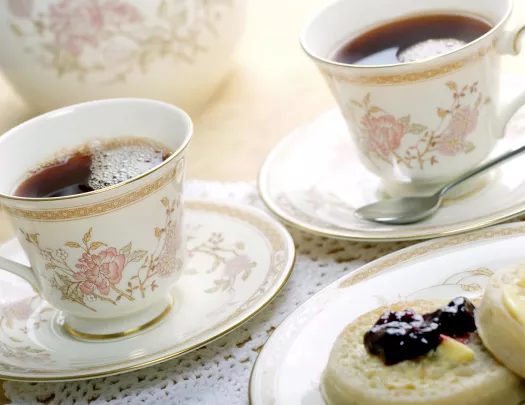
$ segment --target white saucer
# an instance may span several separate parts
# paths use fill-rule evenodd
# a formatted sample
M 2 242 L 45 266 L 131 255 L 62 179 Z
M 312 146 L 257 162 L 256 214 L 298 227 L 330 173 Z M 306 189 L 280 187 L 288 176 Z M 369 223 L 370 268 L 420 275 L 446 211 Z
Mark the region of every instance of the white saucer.
M 371 263 L 337 281 L 310 299 L 291 314 L 274 332 L 262 350 L 252 372 L 250 387 L 251 405 L 326 405 L 319 390 L 319 382 L 334 341 L 344 327 L 362 314 L 381 306 L 405 300 L 428 299 L 451 299 L 459 296 L 476 297 L 481 294 L 491 275 L 511 263 L 525 262 L 525 222 L 499 226 L 466 234 L 422 243 L 389 255 Z
M 170 359 L 197 348 L 229 332 L 255 315 L 278 294 L 291 273 L 295 256 L 294 243 L 284 227 L 265 214 L 253 208 L 207 202 L 186 202 L 186 229 L 190 259 L 188 267 L 173 291 L 174 307 L 167 317 L 157 326 L 117 341 L 84 342 L 74 339 L 63 330 L 60 314 L 35 294 L 30 286 L 10 273 L 1 272 L 0 287 L 0 378 L 9 380 L 42 381 L 75 380 L 120 373 L 140 368 Z M 0 254 L 24 263 L 28 261 L 17 240 L 13 239 L 0 247 Z
M 347 127 L 338 109 L 323 115 L 310 125 L 299 128 L 278 144 L 267 159 L 259 175 L 259 188 L 262 198 L 271 211 L 283 221 L 305 231 L 332 238 L 367 241 L 387 241 L 424 239 L 456 234 L 500 222 L 519 215 L 525 211 L 525 177 L 522 170 L 525 166 L 525 156 L 506 164 L 495 170 L 473 191 L 465 195 L 452 198 L 432 217 L 417 224 L 401 226 L 390 226 L 372 223 L 355 218 L 353 214 L 356 208 L 383 198 L 379 178 L 363 167 L 360 163 L 354 146 L 350 140 Z M 519 113 L 510 124 L 505 138 L 499 144 L 492 157 L 522 145 L 525 141 L 525 113 Z M 507 93 L 513 92 L 506 86 Z

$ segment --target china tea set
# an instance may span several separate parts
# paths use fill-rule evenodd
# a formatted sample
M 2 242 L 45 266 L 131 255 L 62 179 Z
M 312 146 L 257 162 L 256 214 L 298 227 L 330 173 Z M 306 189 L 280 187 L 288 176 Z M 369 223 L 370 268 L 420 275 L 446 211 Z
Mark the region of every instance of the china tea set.
M 180 356 L 226 334 L 255 315 L 279 293 L 293 269 L 295 254 L 294 242 L 283 225 L 261 210 L 214 201 L 184 200 L 184 173 L 193 127 L 189 114 L 167 102 L 167 94 L 148 94 L 146 98 L 108 98 L 122 93 L 121 80 L 99 100 L 67 105 L 57 94 L 68 82 L 61 79 L 60 67 L 78 68 L 75 74 L 81 79 L 83 62 L 94 68 L 84 74 L 106 76 L 110 70 L 98 71 L 84 48 L 99 40 L 97 32 L 103 19 L 90 21 L 92 38 L 74 36 L 66 31 L 55 32 L 67 19 L 70 2 L 64 0 L 50 6 L 38 3 L 50 15 L 30 9 L 30 2 L 8 2 L 13 23 L 9 32 L 0 28 L 0 38 L 29 41 L 24 56 L 13 45 L 0 54 L 0 62 L 7 76 L 22 93 L 35 89 L 35 102 L 40 108 L 47 79 L 25 82 L 25 71 L 14 69 L 15 64 L 43 49 L 42 60 L 53 67 L 45 76 L 60 84 L 52 104 L 58 108 L 15 127 L 0 137 L 0 203 L 17 236 L 0 246 L 0 268 L 6 271 L 0 289 L 4 304 L 0 309 L 0 378 L 27 381 L 63 381 L 115 374 L 143 367 Z M 462 233 L 515 217 L 525 211 L 525 186 L 519 158 L 506 162 L 524 151 L 511 118 L 525 102 L 525 93 L 507 94 L 516 86 L 501 79 L 500 56 L 519 54 L 524 30 L 511 30 L 507 24 L 512 11 L 511 0 L 449 0 L 418 2 L 399 0 L 394 9 L 388 0 L 361 2 L 338 0 L 323 7 L 306 25 L 301 35 L 301 45 L 324 77 L 339 107 L 289 135 L 270 153 L 259 174 L 259 193 L 270 211 L 285 224 L 326 237 L 362 241 L 390 241 L 426 239 Z M 125 6 L 104 11 L 112 15 L 114 32 L 130 28 L 145 17 Z M 259 369 L 254 372 L 251 399 L 254 405 L 277 404 L 260 393 L 271 378 Z M 174 93 L 172 87 L 158 82 L 161 73 L 139 85 Z M 167 20 L 173 9 L 154 9 L 156 18 Z M 428 203 L 420 216 L 414 217 L 421 201 Z M 257 366 L 276 368 L 266 357 Z M 161 63 L 151 67 L 159 72 L 167 67 Z M 93 94 L 73 94 L 78 101 Z M 111 46 L 124 46 L 116 33 L 115 42 Z M 504 162 L 497 170 L 479 172 Z M 132 64 L 130 53 L 119 57 Z M 129 47 L 138 47 L 140 34 Z M 30 24 L 39 36 L 29 35 Z

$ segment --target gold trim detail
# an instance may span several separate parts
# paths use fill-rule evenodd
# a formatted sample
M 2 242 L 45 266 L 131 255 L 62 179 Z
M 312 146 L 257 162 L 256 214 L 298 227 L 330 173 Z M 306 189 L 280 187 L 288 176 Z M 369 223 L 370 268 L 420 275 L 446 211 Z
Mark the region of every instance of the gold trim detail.
M 403 249 L 403 250 L 383 259 L 379 259 L 375 265 L 365 265 L 362 270 L 355 273 L 342 282 L 339 287 L 344 288 L 351 286 L 373 277 L 387 269 L 404 262 L 446 248 L 463 244 L 500 237 L 504 237 L 525 234 L 525 226 L 513 227 L 511 226 L 500 229 L 490 229 L 445 239 L 430 243 L 424 243 L 411 248 Z
M 170 170 L 161 177 L 143 187 L 120 196 L 101 202 L 94 203 L 90 205 L 81 206 L 72 208 L 49 210 L 32 210 L 22 209 L 6 205 L 1 205 L 8 215 L 35 221 L 62 221 L 75 220 L 97 216 L 122 209 L 141 200 L 158 191 L 171 182 L 183 168 L 184 158 L 181 158 L 177 163 L 175 168 Z
M 513 49 L 514 53 L 516 56 L 519 55 L 520 52 L 518 48 L 518 42 L 521 36 L 521 35 L 525 33 L 525 26 L 523 26 L 515 35 L 513 42 Z
M 156 104 L 165 108 L 171 109 L 173 113 L 179 114 L 188 126 L 187 134 L 184 139 L 181 145 L 175 152 L 159 165 L 133 178 L 117 184 L 101 189 L 82 194 L 76 194 L 62 197 L 36 198 L 21 197 L 0 193 L 0 199 L 5 199 L 17 201 L 31 201 L 35 202 L 50 201 L 60 201 L 76 199 L 108 192 L 135 182 L 142 179 L 159 170 L 166 167 L 172 162 L 176 161 L 178 157 L 184 158 L 183 155 L 190 142 L 193 135 L 193 124 L 190 117 L 181 109 L 171 104 L 160 101 L 150 100 L 145 101 L 150 104 Z M 83 108 L 96 104 L 102 106 L 115 103 L 124 100 L 132 100 L 136 102 L 141 99 L 108 99 L 102 100 L 90 101 L 74 105 L 75 109 Z M 28 121 L 34 123 L 57 115 L 70 109 L 70 105 L 44 114 L 36 117 Z M 13 132 L 17 131 L 18 127 L 15 127 L 2 136 L 13 136 Z
M 131 329 L 120 332 L 113 333 L 109 334 L 90 334 L 81 332 L 74 329 L 65 323 L 64 328 L 70 335 L 78 339 L 85 340 L 100 341 L 104 340 L 108 340 L 126 337 L 133 334 L 143 331 L 157 324 L 165 318 L 170 312 L 173 307 L 174 303 L 174 299 L 170 295 L 170 302 L 164 310 L 159 315 L 147 322 L 141 325 Z
M 431 79 L 451 73 L 461 69 L 471 63 L 475 62 L 489 54 L 496 44 L 492 43 L 490 46 L 466 57 L 460 60 L 456 61 L 433 68 L 428 69 L 417 72 L 413 72 L 393 75 L 379 75 L 375 76 L 359 75 L 341 74 L 335 73 L 326 67 L 318 67 L 322 74 L 328 80 L 335 80 L 341 82 L 355 84 L 382 85 L 386 85 L 412 83 Z
M 454 203 L 460 201 L 464 200 L 478 193 L 485 188 L 488 184 L 489 183 L 487 179 L 483 179 L 477 186 L 471 190 L 467 192 L 456 197 L 452 197 L 444 198 L 443 201 L 443 205 L 449 205 Z
M 222 322 L 183 342 L 179 342 L 177 345 L 189 345 L 187 348 L 150 360 L 141 363 L 119 368 L 110 368 L 125 365 L 129 361 L 123 361 L 104 365 L 100 367 L 89 367 L 78 370 L 76 375 L 59 376 L 60 373 L 72 374 L 72 370 L 54 370 L 47 372 L 26 369 L 14 366 L 5 369 L 6 364 L 0 364 L 4 371 L 11 371 L 19 375 L 0 374 L 0 378 L 5 380 L 30 382 L 39 381 L 71 381 L 80 379 L 100 377 L 118 374 L 146 367 L 172 359 L 196 349 L 226 335 L 254 317 L 262 311 L 283 289 L 290 277 L 295 264 L 296 254 L 294 243 L 284 226 L 268 217 L 232 206 L 201 201 L 190 201 L 185 203 L 185 209 L 219 213 L 248 223 L 261 232 L 273 249 L 270 266 L 265 280 L 261 283 L 261 287 L 250 297 L 243 304 L 238 310 Z M 276 285 L 274 294 L 260 303 L 258 307 L 251 311 L 250 307 L 264 294 Z M 217 333 L 213 331 L 219 329 L 236 318 L 240 318 L 235 324 Z M 148 358 L 159 355 L 171 349 L 165 349 L 159 352 L 148 354 Z M 105 370 L 92 373 L 82 373 L 86 371 L 98 370 L 104 366 Z M 32 377 L 23 377 L 29 372 L 39 375 Z M 208 338 L 201 340 L 205 334 L 214 334 Z M 284 275 L 282 280 L 277 286 L 278 277 Z M 51 373 L 56 375 L 52 377 L 44 376 Z

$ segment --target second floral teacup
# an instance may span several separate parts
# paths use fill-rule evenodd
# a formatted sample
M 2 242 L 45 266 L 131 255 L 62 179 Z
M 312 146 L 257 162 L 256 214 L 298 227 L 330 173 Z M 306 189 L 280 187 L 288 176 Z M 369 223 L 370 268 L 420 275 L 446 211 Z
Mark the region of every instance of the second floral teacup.
M 520 36 L 525 30 L 505 31 L 512 9 L 511 0 L 432 0 L 421 2 L 402 0 L 393 3 L 388 0 L 371 0 L 367 2 L 337 0 L 320 11 L 305 28 L 301 40 L 304 49 L 315 62 L 326 80 L 345 118 L 364 165 L 381 178 L 387 192 L 392 195 L 427 194 L 446 182 L 476 166 L 488 156 L 502 135 L 509 119 L 525 99 L 523 94 L 510 105 L 503 106 L 500 102 L 500 55 L 505 54 L 519 54 Z M 492 23 L 494 28 L 485 35 L 458 50 L 429 59 L 401 64 L 372 66 L 342 64 L 335 61 L 333 55 L 342 43 L 384 22 L 419 13 L 436 13 L 442 10 L 477 15 Z
M 10 218 L 30 262 L 30 268 L 0 257 L 0 267 L 25 279 L 54 307 L 64 312 L 64 328 L 72 335 L 81 339 L 106 339 L 122 337 L 157 323 L 168 313 L 173 305 L 170 290 L 182 273 L 186 256 L 183 231 L 183 213 L 182 190 L 186 149 L 192 134 L 192 121 L 183 111 L 171 105 L 151 100 L 133 99 L 113 99 L 75 105 L 51 112 L 33 119 L 9 131 L 0 138 L 0 202 Z M 94 138 L 105 140 L 121 136 L 136 136 L 165 145 L 173 153 L 161 164 L 139 176 L 113 186 L 82 194 L 53 198 L 25 198 L 15 196 L 14 190 L 31 169 L 57 152 L 90 142 Z

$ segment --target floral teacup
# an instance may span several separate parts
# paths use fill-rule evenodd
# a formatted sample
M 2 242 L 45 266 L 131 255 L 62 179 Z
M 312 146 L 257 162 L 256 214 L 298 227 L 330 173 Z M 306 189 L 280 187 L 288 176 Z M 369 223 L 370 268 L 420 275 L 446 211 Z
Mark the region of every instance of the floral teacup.
M 400 0 L 393 3 L 389 0 L 372 0 L 365 2 L 337 0 L 320 11 L 305 28 L 301 40 L 304 49 L 315 62 L 324 76 L 345 118 L 364 165 L 382 179 L 386 191 L 392 195 L 430 193 L 444 183 L 476 166 L 488 156 L 503 133 L 508 120 L 525 100 L 524 94 L 508 106 L 502 106 L 499 101 L 500 54 L 518 54 L 520 49 L 519 39 L 524 30 L 513 32 L 504 31 L 512 10 L 512 0 L 430 0 L 423 2 Z M 383 22 L 417 13 L 451 12 L 480 16 L 493 24 L 494 28 L 485 35 L 457 50 L 428 59 L 401 64 L 373 66 L 341 64 L 333 60 L 334 53 L 346 40 Z
M 0 202 L 10 218 L 31 264 L 30 268 L 0 257 L 0 268 L 11 272 L 27 280 L 50 304 L 64 313 L 64 328 L 73 336 L 83 339 L 100 339 L 121 337 L 155 324 L 168 314 L 173 304 L 170 289 L 181 275 L 186 256 L 183 234 L 182 185 L 184 174 L 186 148 L 192 135 L 192 121 L 183 111 L 169 104 L 146 99 L 112 99 L 75 105 L 44 114 L 16 127 L 0 137 Z M 175 152 L 160 165 L 140 176 L 107 188 L 83 194 L 53 198 L 21 198 L 13 195 L 15 188 L 35 166 L 61 151 L 77 147 L 95 139 L 106 139 L 121 136 L 137 136 L 159 142 Z

